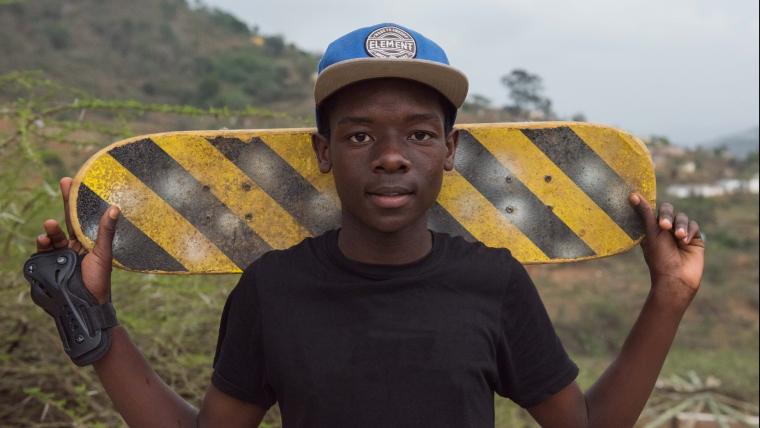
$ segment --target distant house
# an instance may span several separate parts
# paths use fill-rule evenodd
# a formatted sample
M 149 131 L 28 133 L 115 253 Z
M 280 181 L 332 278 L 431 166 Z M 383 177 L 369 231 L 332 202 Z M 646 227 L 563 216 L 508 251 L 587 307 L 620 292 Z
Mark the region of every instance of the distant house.
M 672 145 L 650 144 L 647 147 L 650 153 L 656 169 L 660 170 L 667 166 L 669 159 L 678 158 L 684 156 L 686 153 L 686 149 L 680 146 Z M 696 171 L 696 164 L 695 169 Z
M 759 194 L 759 178 L 757 173 L 753 178 L 745 180 L 733 179 L 721 179 L 714 183 L 680 184 L 668 186 L 665 193 L 678 198 L 695 197 L 714 197 L 738 193 L 744 193 Z
M 690 160 L 679 165 L 678 170 L 681 174 L 688 175 L 695 173 L 697 168 L 696 169 L 696 164 L 695 162 Z

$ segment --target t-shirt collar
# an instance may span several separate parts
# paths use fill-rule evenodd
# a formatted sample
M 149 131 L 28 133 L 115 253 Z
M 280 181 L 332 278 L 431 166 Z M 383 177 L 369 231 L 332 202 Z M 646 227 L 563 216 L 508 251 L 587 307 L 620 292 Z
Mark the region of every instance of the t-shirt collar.
M 421 258 L 413 262 L 399 265 L 391 264 L 374 264 L 361 262 L 350 259 L 343 254 L 338 245 L 339 228 L 326 233 L 324 237 L 324 251 L 329 261 L 343 270 L 362 277 L 379 280 L 421 275 L 436 267 L 445 250 L 445 241 L 438 233 L 430 231 L 432 238 L 432 247 L 430 252 Z

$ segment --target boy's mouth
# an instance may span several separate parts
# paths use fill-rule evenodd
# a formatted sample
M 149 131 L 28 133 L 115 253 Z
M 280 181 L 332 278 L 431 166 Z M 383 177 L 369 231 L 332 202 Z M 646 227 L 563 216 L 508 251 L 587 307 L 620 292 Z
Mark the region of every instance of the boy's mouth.
M 414 192 L 404 187 L 392 186 L 383 186 L 371 190 L 367 192 L 372 202 L 377 206 L 381 208 L 399 208 L 406 204 L 412 199 Z

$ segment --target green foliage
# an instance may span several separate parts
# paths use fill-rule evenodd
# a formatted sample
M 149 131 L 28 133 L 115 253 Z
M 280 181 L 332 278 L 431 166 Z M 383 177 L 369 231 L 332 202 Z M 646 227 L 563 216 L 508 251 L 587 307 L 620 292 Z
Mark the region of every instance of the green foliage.
M 553 116 L 551 100 L 543 95 L 543 80 L 539 75 L 531 73 L 523 69 L 514 69 L 508 74 L 503 76 L 501 79 L 502 84 L 508 89 L 510 97 L 514 103 L 512 107 L 518 112 L 528 114 L 533 111 L 537 111 L 543 113 L 543 118 L 548 119 Z
M 250 34 L 250 31 L 247 25 L 232 15 L 219 9 L 213 9 L 206 11 L 210 17 L 213 24 L 226 29 L 234 33 L 238 33 L 246 35 Z
M 258 103 L 271 103 L 281 99 L 291 99 L 299 96 L 301 89 L 290 84 L 289 68 L 284 65 L 274 62 L 258 53 L 259 49 L 253 46 L 219 53 L 209 61 L 197 61 L 196 65 L 205 69 L 204 77 L 199 84 L 195 104 L 206 106 L 227 106 L 238 108 L 246 104 L 252 100 Z
M 202 80 L 199 84 L 198 89 L 198 97 L 202 100 L 210 100 L 214 99 L 219 92 L 221 85 L 218 79 L 208 76 Z
M 579 112 L 574 114 L 573 114 L 570 119 L 571 121 L 580 122 L 587 122 L 587 118 L 586 117 L 583 113 Z
M 67 48 L 70 42 L 70 34 L 68 29 L 62 24 L 58 23 L 59 24 L 54 24 L 47 27 L 44 29 L 45 34 L 53 48 L 57 50 L 61 50 Z
M 668 146 L 673 145 L 667 136 L 657 135 L 652 135 L 650 138 L 649 144 L 657 146 Z
M 273 55 L 282 55 L 285 51 L 286 47 L 284 39 L 280 36 L 272 36 L 268 37 L 265 37 L 265 45 L 267 52 Z
M 185 6 L 184 0 L 161 0 L 160 4 L 160 8 L 162 13 L 162 18 L 169 20 L 176 17 L 177 14 L 181 7 Z
M 303 114 L 311 114 L 311 109 L 306 108 L 313 87 L 312 76 L 317 60 L 315 55 L 300 51 L 287 44 L 281 36 L 262 36 L 263 44 L 252 39 L 257 33 L 231 14 L 203 6 L 191 8 L 183 0 L 133 0 L 128 9 L 118 0 L 84 0 L 62 4 L 52 0 L 11 3 L 0 16 L 0 52 L 4 60 L 0 62 L 0 74 L 12 71 L 15 67 L 36 68 L 72 87 L 87 88 L 88 93 L 101 98 L 130 98 L 149 103 L 189 104 L 199 107 L 221 107 L 240 108 L 251 105 L 298 107 Z
M 470 112 L 470 111 L 477 112 L 481 110 L 489 109 L 491 107 L 492 101 L 487 97 L 480 94 L 472 94 L 468 96 L 468 97 L 463 106 L 462 105 L 463 110 Z

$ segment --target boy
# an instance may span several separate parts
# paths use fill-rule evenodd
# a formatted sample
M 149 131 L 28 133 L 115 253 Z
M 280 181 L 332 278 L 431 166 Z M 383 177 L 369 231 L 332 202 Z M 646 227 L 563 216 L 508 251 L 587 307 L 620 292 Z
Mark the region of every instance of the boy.
M 700 285 L 704 247 L 697 224 L 668 204 L 661 205 L 656 219 L 647 202 L 636 192 L 629 197 L 644 221 L 647 232 L 642 246 L 652 279 L 652 290 L 619 356 L 585 395 L 574 381 L 578 371 L 561 346 L 534 287 L 522 266 L 505 249 L 495 249 L 427 230 L 427 213 L 440 191 L 443 171 L 453 169 L 459 134 L 451 126 L 468 90 L 465 76 L 451 67 L 439 46 L 414 31 L 394 24 L 381 24 L 352 32 L 331 43 L 321 61 L 315 91 L 318 126 L 312 142 L 321 172 L 332 172 L 341 202 L 341 229 L 308 239 L 288 250 L 268 252 L 246 270 L 224 306 L 211 384 L 199 411 L 182 399 L 157 377 L 120 325 L 112 329 L 112 348 L 93 366 L 117 409 L 131 426 L 257 426 L 268 407 L 279 401 L 285 426 L 493 426 L 493 391 L 522 404 L 541 425 L 554 427 L 629 426 L 635 422 L 650 393 L 683 314 Z M 95 249 L 82 260 L 83 282 L 101 304 L 109 301 L 112 239 L 118 209 L 112 206 L 101 220 Z M 44 222 L 46 233 L 37 239 L 38 251 L 81 245 L 68 239 L 54 219 Z M 61 190 L 67 206 L 71 179 L 61 180 Z

